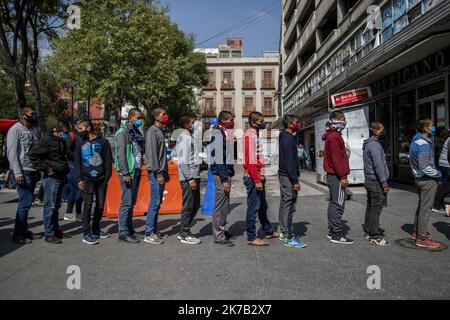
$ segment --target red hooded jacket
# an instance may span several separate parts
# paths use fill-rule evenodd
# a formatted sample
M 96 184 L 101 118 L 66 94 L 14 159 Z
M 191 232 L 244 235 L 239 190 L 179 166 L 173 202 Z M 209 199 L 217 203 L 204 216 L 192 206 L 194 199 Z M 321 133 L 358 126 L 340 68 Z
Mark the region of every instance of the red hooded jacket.
M 325 141 L 324 160 L 323 166 L 326 173 L 337 175 L 340 179 L 347 179 L 347 177 L 350 173 L 350 169 L 348 156 L 346 150 L 344 141 L 341 134 L 335 129 L 330 129 L 323 135 L 322 140 Z

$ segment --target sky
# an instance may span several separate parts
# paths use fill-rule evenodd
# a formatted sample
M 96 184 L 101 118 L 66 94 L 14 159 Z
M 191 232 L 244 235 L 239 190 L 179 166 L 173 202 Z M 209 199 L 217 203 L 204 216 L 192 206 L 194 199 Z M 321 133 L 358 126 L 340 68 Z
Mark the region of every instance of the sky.
M 161 2 L 170 4 L 170 14 L 172 21 L 179 25 L 180 29 L 188 34 L 193 33 L 199 48 L 217 48 L 220 43 L 223 43 L 228 36 L 244 38 L 244 56 L 261 56 L 263 51 L 279 51 L 280 26 L 281 22 L 281 0 L 164 0 Z M 199 44 L 223 31 L 223 34 L 207 42 Z M 233 30 L 225 31 L 230 28 Z M 232 26 L 236 25 L 236 29 Z

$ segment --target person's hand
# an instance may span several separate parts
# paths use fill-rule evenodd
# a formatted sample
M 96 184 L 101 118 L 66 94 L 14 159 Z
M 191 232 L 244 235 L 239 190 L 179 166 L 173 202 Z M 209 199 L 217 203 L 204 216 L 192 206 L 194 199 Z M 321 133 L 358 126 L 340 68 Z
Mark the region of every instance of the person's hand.
M 158 182 L 160 185 L 164 185 L 166 182 L 164 176 L 160 175 L 158 177 Z
M 123 183 L 128 185 L 129 184 L 131 183 L 131 176 L 123 176 Z
M 226 193 L 230 193 L 231 191 L 231 183 L 227 181 L 225 181 L 224 183 L 223 181 L 223 186 L 225 194 Z
M 349 186 L 349 183 L 347 179 L 341 179 L 341 187 L 346 188 Z
M 255 186 L 257 191 L 262 191 L 264 190 L 264 186 L 262 182 L 258 182 L 260 183 L 256 183 Z
M 19 185 L 23 185 L 25 182 L 24 177 L 22 176 L 18 177 L 16 177 L 16 183 Z
M 189 181 L 189 182 L 191 190 L 195 191 L 196 189 L 197 191 L 198 185 L 197 187 L 197 182 L 194 180 L 193 180 Z
M 83 191 L 84 191 L 85 187 L 85 185 L 84 181 L 80 181 L 78 184 L 78 188 Z
M 390 192 L 390 188 L 388 187 L 384 187 L 383 190 L 385 194 L 388 194 Z
M 266 177 L 263 175 L 262 174 L 260 179 L 262 183 L 265 183 L 266 181 Z
M 300 192 L 301 190 L 301 186 L 298 182 L 297 184 L 294 184 L 294 189 L 296 192 Z
M 51 170 L 53 169 L 49 167 L 47 171 L 47 175 L 50 176 L 54 176 L 55 174 L 53 170 Z

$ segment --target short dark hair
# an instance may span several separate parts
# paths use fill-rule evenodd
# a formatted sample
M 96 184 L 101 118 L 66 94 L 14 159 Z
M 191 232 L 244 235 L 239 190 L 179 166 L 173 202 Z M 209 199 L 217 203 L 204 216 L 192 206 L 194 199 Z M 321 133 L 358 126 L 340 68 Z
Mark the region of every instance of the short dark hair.
M 248 121 L 250 125 L 253 123 L 254 123 L 262 118 L 263 118 L 263 114 L 259 112 L 255 111 L 254 111 L 249 114 Z
M 344 112 L 340 111 L 333 111 L 330 116 L 330 120 L 336 119 L 340 119 L 345 116 Z
M 57 123 L 55 127 L 54 126 L 54 130 L 59 132 L 64 131 L 68 131 L 70 128 L 69 124 L 67 122 L 63 121 L 57 121 Z
M 131 108 L 133 109 L 129 110 L 128 115 L 128 119 L 130 119 L 138 113 L 144 114 L 143 113 L 139 108 Z
M 376 131 L 380 130 L 383 126 L 384 128 L 384 124 L 380 122 L 372 122 L 370 125 L 370 131 L 372 135 L 375 131 Z
M 191 115 L 182 115 L 179 120 L 179 124 L 181 128 L 185 129 L 187 125 L 188 124 L 193 120 L 195 120 L 195 117 Z
M 154 108 L 153 108 L 150 115 L 153 120 L 157 118 L 163 111 L 167 111 L 165 107 L 161 106 L 159 106 Z
M 223 121 L 228 119 L 233 118 L 233 114 L 231 112 L 227 111 L 221 111 L 218 116 L 218 121 L 219 123 L 223 122 Z
M 85 125 L 89 128 L 91 132 L 95 132 L 95 127 L 92 121 L 88 119 L 84 119 L 82 120 L 77 124 L 80 125 L 82 124 Z
M 285 115 L 283 118 L 283 125 L 285 129 L 289 128 L 290 127 L 288 126 L 296 121 L 298 121 L 298 117 L 295 115 Z
M 30 106 L 26 106 L 21 109 L 21 114 L 23 114 L 30 111 L 36 112 L 36 109 L 34 107 Z
M 426 129 L 429 125 L 433 123 L 431 119 L 427 118 L 421 118 L 423 119 L 419 119 L 416 126 L 417 131 L 421 133 L 424 133 L 425 127 Z

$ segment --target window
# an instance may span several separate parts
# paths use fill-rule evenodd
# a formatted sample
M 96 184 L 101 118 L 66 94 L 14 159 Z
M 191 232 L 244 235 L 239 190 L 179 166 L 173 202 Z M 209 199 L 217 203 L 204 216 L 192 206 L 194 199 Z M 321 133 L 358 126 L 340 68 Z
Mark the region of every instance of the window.
M 223 81 L 225 84 L 233 82 L 232 81 L 232 72 L 223 72 Z
M 223 52 L 220 52 L 220 58 L 229 58 L 229 52 L 225 51 L 221 51 Z
M 223 111 L 228 111 L 232 112 L 232 98 L 230 97 L 224 97 L 223 100 Z
M 208 72 L 208 79 L 209 83 L 215 83 L 215 76 L 214 72 Z
M 271 83 L 272 81 L 272 71 L 264 71 L 264 77 L 263 79 L 264 83 Z
M 263 113 L 267 115 L 272 115 L 274 113 L 273 106 L 273 101 L 272 97 L 264 97 L 264 100 Z
M 212 98 L 205 98 L 205 110 L 210 111 L 214 111 L 215 107 L 214 109 L 214 99 Z
M 244 103 L 245 109 L 249 110 L 252 109 L 253 109 L 253 97 L 245 97 Z
M 247 82 L 253 82 L 254 80 L 254 76 L 253 71 L 245 71 L 244 74 L 244 81 Z
M 242 53 L 239 51 L 233 51 L 232 53 L 232 57 L 234 58 L 238 58 L 242 57 Z

